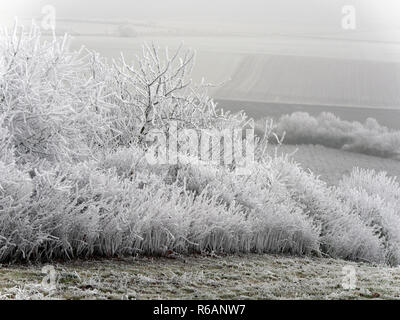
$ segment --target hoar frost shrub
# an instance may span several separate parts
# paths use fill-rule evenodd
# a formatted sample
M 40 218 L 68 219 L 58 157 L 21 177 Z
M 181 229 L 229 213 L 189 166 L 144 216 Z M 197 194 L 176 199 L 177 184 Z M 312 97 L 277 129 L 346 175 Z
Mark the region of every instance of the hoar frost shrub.
M 389 129 L 378 124 L 376 120 L 371 118 L 367 119 L 365 123 L 344 121 L 331 113 L 321 113 L 319 116 L 315 117 L 303 112 L 296 112 L 290 115 L 285 115 L 281 117 L 277 123 L 276 128 L 277 134 L 285 136 L 285 143 L 294 144 L 317 144 L 339 149 L 376 156 L 387 158 L 391 158 L 400 160 L 400 132 Z
M 338 188 L 338 195 L 349 205 L 365 224 L 375 228 L 375 234 L 381 241 L 384 249 L 385 261 L 393 265 L 398 265 L 400 262 L 400 187 L 395 178 L 387 177 L 385 172 L 377 173 L 372 170 L 366 170 L 357 168 L 348 176 L 343 177 Z
M 217 194 L 221 202 L 229 204 L 240 204 L 243 208 L 251 232 L 248 251 L 255 252 L 269 252 L 303 254 L 317 253 L 319 249 L 319 235 L 318 230 L 304 212 L 288 196 L 287 190 L 278 177 L 279 173 L 275 167 L 264 164 L 254 164 L 251 175 L 239 176 L 233 171 L 222 168 L 218 168 L 200 164 L 196 166 L 192 165 L 185 165 L 179 172 L 178 180 L 185 184 L 186 188 L 197 193 L 206 192 L 211 195 Z
M 68 37 L 46 41 L 41 39 L 39 29 L 34 26 L 28 34 L 22 28 L 16 27 L 10 34 L 5 29 L 1 34 L 0 57 L 0 112 L 3 117 L 4 125 L 8 128 L 17 154 L 22 160 L 32 163 L 40 159 L 52 161 L 80 161 L 92 158 L 95 151 L 126 146 L 137 141 L 142 142 L 151 128 L 163 128 L 166 132 L 170 121 L 178 121 L 181 127 L 189 125 L 198 128 L 206 128 L 235 122 L 240 123 L 242 118 L 217 113 L 215 104 L 206 94 L 206 90 L 193 86 L 189 76 L 194 60 L 194 54 L 189 51 L 183 54 L 183 58 L 179 57 L 180 49 L 172 55 L 167 50 L 163 57 L 155 46 L 144 46 L 142 57 L 136 61 L 136 65 L 127 63 L 123 57 L 109 64 L 97 54 L 84 49 L 74 52 L 68 51 Z
M 3 117 L 0 116 L 0 151 L 1 149 L 0 158 L 0 210 L 7 212 L 18 206 L 24 206 L 33 190 L 33 186 L 28 173 L 25 169 L 18 166 L 16 162 L 17 160 L 14 154 L 14 149 L 11 142 L 11 136 L 6 128 L 2 126 L 4 122 Z
M 68 168 L 57 168 L 34 177 L 32 181 L 35 191 L 27 203 L 8 212 L 2 212 L 0 260 L 26 260 L 33 259 L 48 260 L 58 258 L 63 258 L 133 254 L 147 254 L 158 255 L 173 251 L 183 253 L 210 251 L 221 252 L 234 252 L 245 251 L 248 231 L 240 205 L 225 205 L 215 197 L 208 197 L 205 193 L 197 196 L 176 185 L 166 185 L 160 177 L 149 173 L 139 173 L 135 180 L 120 177 L 115 169 L 99 169 L 94 162 L 76 164 Z
M 210 129 L 210 133 L 247 125 L 245 114 L 232 115 L 217 112 L 215 103 L 206 95 L 205 84 L 196 87 L 189 79 L 194 57 L 191 52 L 163 53 L 156 46 L 144 46 L 142 55 L 130 64 L 123 57 L 109 63 L 97 54 L 84 49 L 76 52 L 69 52 L 67 38 L 42 41 L 37 27 L 26 33 L 17 27 L 11 33 L 1 32 L 0 45 L 0 261 L 17 261 L 63 259 L 82 257 L 144 254 L 163 255 L 173 252 L 185 254 L 207 252 L 225 253 L 248 252 L 267 252 L 299 254 L 327 254 L 334 257 L 365 261 L 398 263 L 397 223 L 389 224 L 396 217 L 399 202 L 398 183 L 381 175 L 354 175 L 343 180 L 341 189 L 329 188 L 319 179 L 284 157 L 267 157 L 263 151 L 265 141 L 259 141 L 256 160 L 250 168 L 250 175 L 236 175 L 235 168 L 214 163 L 190 161 L 190 155 L 184 154 L 182 158 L 188 160 L 174 165 L 149 165 L 145 156 L 154 145 L 148 138 L 149 132 L 156 129 L 167 134 L 173 120 L 180 129 Z M 376 195 L 373 186 L 376 180 L 384 194 Z
M 27 33 L 17 27 L 9 34 L 6 29 L 1 35 L 1 77 L 0 82 L 1 144 L 2 150 L 0 166 L 1 260 L 70 258 L 80 256 L 144 253 L 156 255 L 172 249 L 180 252 L 199 251 L 240 251 L 246 232 L 240 208 L 219 203 L 217 197 L 195 196 L 174 185 L 166 184 L 162 176 L 165 168 L 135 167 L 132 160 L 139 160 L 145 149 L 147 132 L 153 127 L 167 131 L 170 121 L 179 121 L 180 126 L 220 128 L 241 122 L 242 117 L 216 113 L 215 103 L 201 89 L 193 86 L 187 78 L 194 56 L 189 52 L 180 58 L 177 52 L 170 56 L 167 50 L 163 61 L 156 47 L 145 46 L 142 55 L 135 66 L 126 63 L 123 57 L 109 65 L 96 54 L 83 49 L 77 52 L 67 50 L 67 38 L 41 41 L 38 27 Z
M 91 86 L 82 75 L 82 66 L 84 62 L 80 57 L 81 52 L 70 52 L 66 50 L 67 38 L 59 41 L 41 41 L 38 29 L 33 28 L 29 34 L 25 34 L 20 28 L 16 27 L 12 33 L 8 34 L 6 29 L 1 35 L 0 50 L 1 54 L 0 63 L 1 67 L 0 88 L 0 113 L 3 118 L 3 125 L 8 129 L 16 154 L 23 161 L 33 163 L 39 159 L 58 160 L 67 160 L 87 155 L 87 150 L 85 138 L 79 128 L 85 126 L 90 127 L 91 116 L 88 111 L 87 105 L 91 94 Z
M 284 181 L 286 186 L 289 190 L 290 198 L 296 201 L 303 211 L 319 226 L 320 234 L 321 251 L 335 257 L 339 257 L 345 259 L 381 262 L 383 258 L 381 243 L 375 235 L 374 229 L 367 225 L 353 212 L 352 208 L 345 203 L 338 197 L 335 189 L 328 187 L 326 183 L 315 177 L 312 173 L 306 172 L 297 165 L 275 158 L 274 165 L 280 168 L 280 178 Z
M 286 157 L 266 157 L 261 163 L 257 163 L 252 170 L 251 175 L 241 177 L 232 172 L 218 168 L 212 168 L 205 166 L 187 166 L 181 169 L 179 179 L 186 184 L 188 189 L 197 192 L 202 192 L 206 190 L 212 194 L 218 194 L 224 203 L 238 203 L 242 205 L 246 213 L 246 217 L 253 231 L 252 251 L 261 252 L 267 248 L 269 252 L 286 252 L 298 254 L 325 253 L 331 256 L 347 259 L 375 262 L 384 262 L 383 247 L 374 227 L 367 225 L 354 211 L 352 207 L 340 199 L 333 188 L 329 188 L 326 184 L 310 173 L 306 172 Z

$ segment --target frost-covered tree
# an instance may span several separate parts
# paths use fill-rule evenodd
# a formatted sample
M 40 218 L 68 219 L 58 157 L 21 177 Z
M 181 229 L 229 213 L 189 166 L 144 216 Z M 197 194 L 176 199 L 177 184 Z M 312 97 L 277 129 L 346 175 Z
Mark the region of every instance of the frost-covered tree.
M 113 63 L 114 68 L 112 78 L 107 79 L 113 83 L 112 87 L 117 89 L 114 97 L 120 106 L 118 118 L 130 119 L 130 123 L 117 123 L 118 130 L 137 134 L 139 142 L 143 142 L 147 134 L 152 128 L 167 129 L 170 122 L 174 121 L 178 122 L 179 127 L 198 128 L 208 128 L 234 122 L 241 123 L 244 118 L 239 115 L 235 117 L 218 113 L 215 102 L 207 95 L 207 86 L 204 82 L 196 86 L 190 77 L 194 62 L 195 53 L 190 50 L 184 52 L 181 45 L 173 54 L 167 49 L 163 52 L 153 44 L 143 46 L 142 56 L 137 56 L 133 63 L 128 63 L 123 56 Z M 130 115 L 126 118 L 122 116 Z

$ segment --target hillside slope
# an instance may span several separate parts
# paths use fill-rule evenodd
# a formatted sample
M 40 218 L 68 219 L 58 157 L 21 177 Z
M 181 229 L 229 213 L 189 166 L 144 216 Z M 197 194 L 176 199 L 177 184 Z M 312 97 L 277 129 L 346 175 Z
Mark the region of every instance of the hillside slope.
M 215 96 L 220 99 L 274 102 L 320 105 L 387 107 L 391 108 L 400 105 L 400 97 L 397 89 L 400 85 L 399 80 L 399 64 L 392 62 L 368 61 L 345 59 L 338 59 L 322 57 L 311 57 L 276 55 L 248 55 L 238 67 L 230 82 L 216 92 Z

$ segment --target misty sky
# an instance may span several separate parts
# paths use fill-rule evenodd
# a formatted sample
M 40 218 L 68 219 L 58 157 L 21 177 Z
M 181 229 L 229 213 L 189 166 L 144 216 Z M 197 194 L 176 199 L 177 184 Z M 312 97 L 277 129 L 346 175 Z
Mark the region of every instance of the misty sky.
M 1 0 L 2 8 L 0 12 L 0 20 L 11 19 L 15 16 L 29 17 L 34 16 L 39 16 L 42 6 L 48 4 L 55 5 L 58 17 L 79 18 L 98 18 L 153 19 L 205 20 L 216 20 L 222 22 L 237 22 L 293 25 L 295 28 L 297 24 L 306 25 L 316 25 L 322 28 L 327 27 L 337 26 L 343 5 L 354 4 L 358 11 L 358 19 L 360 27 L 366 29 L 373 27 L 388 28 L 398 27 L 400 23 L 400 0 L 394 0 L 257 0 L 128 0 Z

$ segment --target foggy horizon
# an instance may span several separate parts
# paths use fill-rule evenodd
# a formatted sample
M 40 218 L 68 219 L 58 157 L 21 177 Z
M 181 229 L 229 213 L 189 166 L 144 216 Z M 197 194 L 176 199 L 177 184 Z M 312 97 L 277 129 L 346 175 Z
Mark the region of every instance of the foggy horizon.
M 195 23 L 206 23 L 210 21 L 217 22 L 222 24 L 226 23 L 247 24 L 251 25 L 258 24 L 279 32 L 279 29 L 296 31 L 297 28 L 318 28 L 318 32 L 340 30 L 341 8 L 345 5 L 352 5 L 356 7 L 358 15 L 358 29 L 364 31 L 398 31 L 400 20 L 400 4 L 395 0 L 388 0 L 383 3 L 373 0 L 355 0 L 351 1 L 337 0 L 305 0 L 301 1 L 285 0 L 251 0 L 245 2 L 238 0 L 219 0 L 215 1 L 207 0 L 198 2 L 179 0 L 155 0 L 144 3 L 140 1 L 130 1 L 120 0 L 110 1 L 104 0 L 100 1 L 90 0 L 83 1 L 75 0 L 66 1 L 58 0 L 37 0 L 29 1 L 19 0 L 15 1 L 5 0 L 2 11 L 0 15 L 1 21 L 8 22 L 12 21 L 15 16 L 22 18 L 33 18 L 41 15 L 41 8 L 45 5 L 53 5 L 56 9 L 58 18 L 93 19 L 134 19 L 155 21 L 159 19 L 165 21 L 169 20 L 184 21 Z

